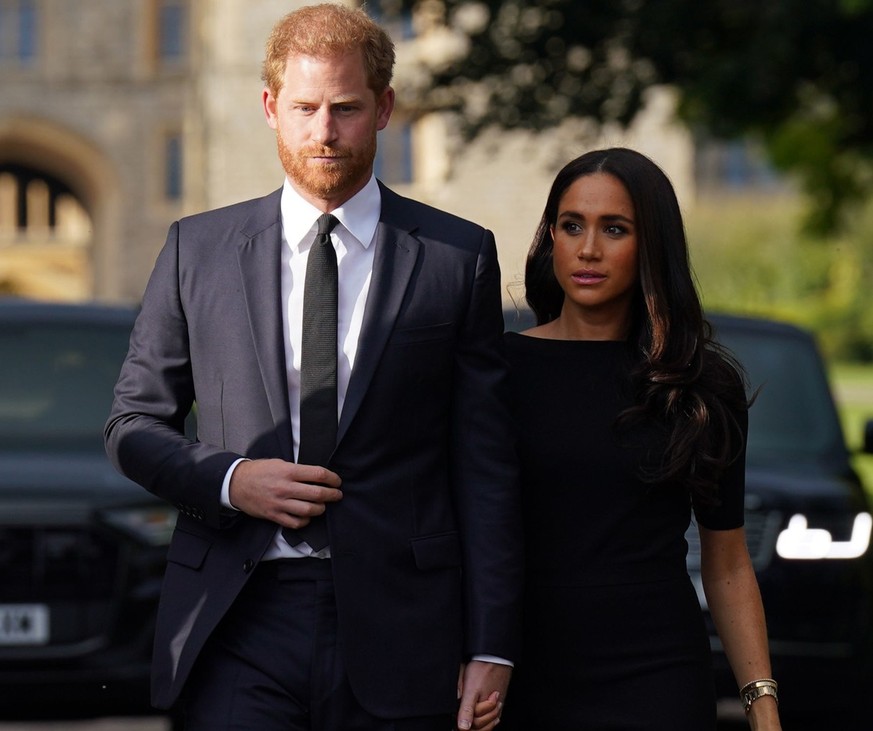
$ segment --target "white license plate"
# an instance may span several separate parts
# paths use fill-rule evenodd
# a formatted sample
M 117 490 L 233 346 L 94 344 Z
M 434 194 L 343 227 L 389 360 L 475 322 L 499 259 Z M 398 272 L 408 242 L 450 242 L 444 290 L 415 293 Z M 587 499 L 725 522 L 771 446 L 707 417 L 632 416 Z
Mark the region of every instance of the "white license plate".
M 46 605 L 38 604 L 0 604 L 0 646 L 21 645 L 39 645 L 46 644 L 49 639 L 49 610 Z

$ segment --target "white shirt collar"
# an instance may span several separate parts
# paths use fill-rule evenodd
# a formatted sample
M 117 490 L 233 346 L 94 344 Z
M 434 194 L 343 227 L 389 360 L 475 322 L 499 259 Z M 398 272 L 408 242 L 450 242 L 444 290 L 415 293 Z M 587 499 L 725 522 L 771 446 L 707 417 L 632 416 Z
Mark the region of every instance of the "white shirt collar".
M 381 192 L 375 177 L 371 175 L 370 179 L 362 189 L 340 207 L 332 211 L 344 228 L 350 232 L 358 242 L 366 248 L 372 243 L 381 212 Z M 299 195 L 294 189 L 286 177 L 281 196 L 281 205 L 282 225 L 286 240 L 292 248 L 297 249 L 303 243 L 309 244 L 313 240 L 317 219 L 323 213 Z

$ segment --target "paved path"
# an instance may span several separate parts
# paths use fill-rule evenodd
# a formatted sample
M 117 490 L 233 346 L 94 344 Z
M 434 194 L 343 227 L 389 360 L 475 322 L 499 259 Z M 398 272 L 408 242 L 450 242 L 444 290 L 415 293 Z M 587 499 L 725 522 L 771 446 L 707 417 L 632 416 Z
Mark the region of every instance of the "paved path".
M 50 722 L 34 722 L 24 721 L 4 722 L 0 721 L 0 731 L 169 731 L 170 726 L 167 720 L 159 717 L 147 718 L 110 718 L 87 720 L 66 720 Z
M 151 719 L 109 718 L 105 719 L 82 721 L 62 721 L 47 723 L 25 722 L 0 722 L 0 731 L 169 731 L 170 725 L 163 719 Z M 741 731 L 749 728 L 744 720 L 741 725 L 727 723 L 719 726 L 720 731 Z

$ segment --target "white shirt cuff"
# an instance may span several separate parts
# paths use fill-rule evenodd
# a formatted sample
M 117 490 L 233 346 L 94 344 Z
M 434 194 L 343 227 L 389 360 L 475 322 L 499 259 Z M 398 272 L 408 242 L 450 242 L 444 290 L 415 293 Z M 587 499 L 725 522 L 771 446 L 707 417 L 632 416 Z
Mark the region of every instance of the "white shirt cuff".
M 237 511 L 239 510 L 230 502 L 229 493 L 231 478 L 236 467 L 243 461 L 248 461 L 244 458 L 239 458 L 230 466 L 223 480 L 220 499 L 222 507 Z
M 514 663 L 506 659 L 499 657 L 491 655 L 474 655 L 471 660 L 477 661 L 488 662 L 496 664 L 505 665 L 510 667 L 514 667 Z

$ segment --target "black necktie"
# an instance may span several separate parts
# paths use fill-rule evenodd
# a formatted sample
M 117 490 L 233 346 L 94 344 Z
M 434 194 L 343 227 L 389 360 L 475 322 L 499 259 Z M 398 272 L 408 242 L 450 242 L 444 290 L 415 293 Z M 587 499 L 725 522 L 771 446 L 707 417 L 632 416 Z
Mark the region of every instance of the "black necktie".
M 304 291 L 300 384 L 300 414 L 298 463 L 326 466 L 336 445 L 337 425 L 337 323 L 338 279 L 336 254 L 329 235 L 339 221 L 332 215 L 323 213 L 317 221 L 317 235 L 308 256 Z M 329 544 L 326 521 L 323 515 L 312 519 L 308 525 L 299 530 L 283 529 L 283 534 L 292 546 L 304 539 L 317 552 Z

